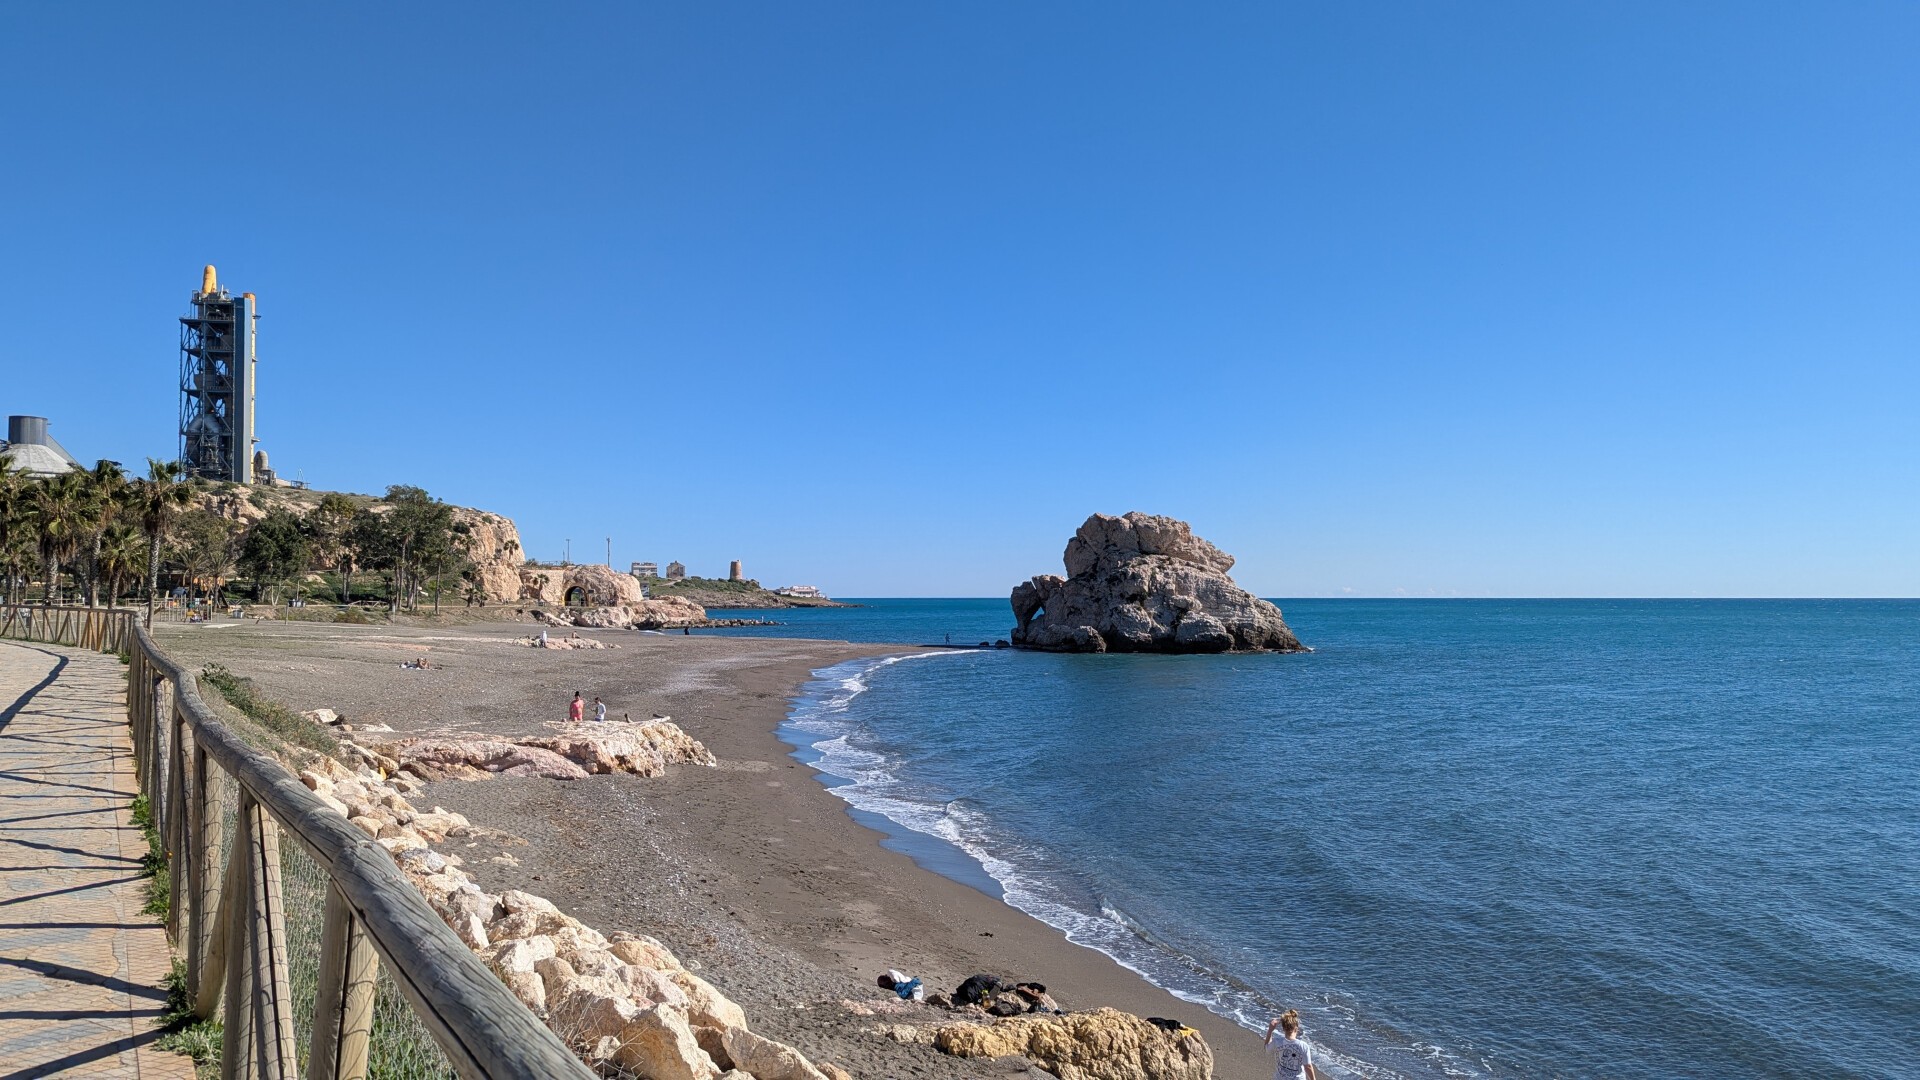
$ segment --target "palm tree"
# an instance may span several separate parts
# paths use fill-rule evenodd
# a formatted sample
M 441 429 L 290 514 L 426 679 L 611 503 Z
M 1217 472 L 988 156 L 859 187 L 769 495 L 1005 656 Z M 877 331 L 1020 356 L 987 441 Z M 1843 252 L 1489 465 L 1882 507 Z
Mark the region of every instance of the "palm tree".
M 79 549 L 87 512 L 87 484 L 84 473 L 68 472 L 39 480 L 28 490 L 27 501 L 45 574 L 44 602 L 50 606 L 60 601 L 59 575 L 64 564 L 73 558 Z
M 148 541 L 147 626 L 152 625 L 159 574 L 161 543 L 180 513 L 192 504 L 194 491 L 191 483 L 179 480 L 182 470 L 180 462 L 163 462 L 148 458 L 148 477 L 134 481 L 133 506 Z
M 113 607 L 124 583 L 138 580 L 147 564 L 147 542 L 141 530 L 130 522 L 120 521 L 110 525 L 104 532 L 98 557 L 98 571 L 106 583 L 105 597 L 108 608 Z
M 84 592 L 87 605 L 91 607 L 97 603 L 98 582 L 101 575 L 100 563 L 105 534 L 128 500 L 126 478 L 118 463 L 104 459 L 97 462 L 93 469 L 81 474 L 86 492 L 85 504 L 88 515 L 84 530 L 89 536 Z
M 0 460 L 0 575 L 0 602 L 10 602 L 14 599 L 19 580 L 25 573 L 21 553 L 27 550 L 29 524 L 26 519 L 25 492 L 29 481 L 23 474 L 16 471 Z

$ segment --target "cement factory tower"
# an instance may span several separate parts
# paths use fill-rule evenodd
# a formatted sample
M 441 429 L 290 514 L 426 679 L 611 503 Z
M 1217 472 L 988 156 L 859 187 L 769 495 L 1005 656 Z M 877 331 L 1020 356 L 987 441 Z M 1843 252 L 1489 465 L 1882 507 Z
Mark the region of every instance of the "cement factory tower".
M 181 318 L 181 357 L 180 458 L 187 476 L 248 484 L 257 480 L 255 467 L 256 301 L 252 292 L 233 297 L 218 284 L 214 266 L 205 266 L 201 290 L 192 296 L 193 314 Z

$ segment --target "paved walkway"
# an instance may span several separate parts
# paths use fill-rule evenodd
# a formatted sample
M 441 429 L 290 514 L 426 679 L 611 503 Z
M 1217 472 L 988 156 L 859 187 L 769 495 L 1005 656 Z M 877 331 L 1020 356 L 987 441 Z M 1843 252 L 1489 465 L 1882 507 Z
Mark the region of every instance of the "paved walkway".
M 146 843 L 128 815 L 136 787 L 124 707 L 125 668 L 110 655 L 53 646 L 0 641 L 0 1080 L 52 1077 L 192 1078 L 189 1059 L 153 1048 L 166 999 L 161 983 L 170 965 L 165 933 L 152 917 L 139 914 L 146 897 L 139 870 Z

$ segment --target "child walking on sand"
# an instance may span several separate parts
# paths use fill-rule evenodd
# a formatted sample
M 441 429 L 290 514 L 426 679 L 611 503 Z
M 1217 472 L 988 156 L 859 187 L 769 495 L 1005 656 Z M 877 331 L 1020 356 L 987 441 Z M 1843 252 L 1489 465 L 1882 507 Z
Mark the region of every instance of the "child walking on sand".
M 594 698 L 595 718 L 596 722 L 606 722 L 607 718 L 607 707 L 599 697 Z
M 579 722 L 583 719 L 584 703 L 580 692 L 576 691 L 568 707 L 568 722 Z

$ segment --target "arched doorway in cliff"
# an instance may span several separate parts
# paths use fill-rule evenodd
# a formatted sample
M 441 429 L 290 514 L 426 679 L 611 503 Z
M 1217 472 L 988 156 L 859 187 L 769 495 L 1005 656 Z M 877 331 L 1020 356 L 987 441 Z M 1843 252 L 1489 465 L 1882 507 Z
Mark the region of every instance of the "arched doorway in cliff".
M 586 606 L 588 600 L 586 590 L 581 586 L 576 585 L 566 590 L 564 602 L 566 606 Z

